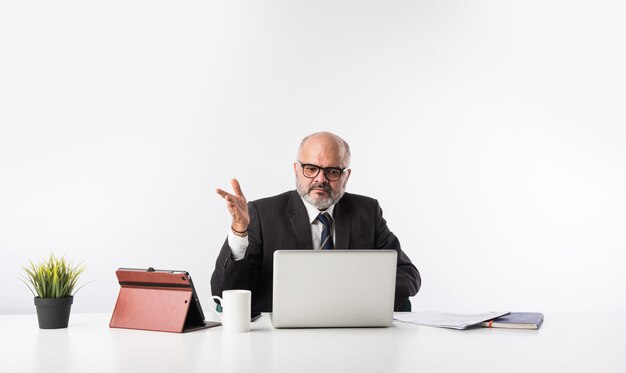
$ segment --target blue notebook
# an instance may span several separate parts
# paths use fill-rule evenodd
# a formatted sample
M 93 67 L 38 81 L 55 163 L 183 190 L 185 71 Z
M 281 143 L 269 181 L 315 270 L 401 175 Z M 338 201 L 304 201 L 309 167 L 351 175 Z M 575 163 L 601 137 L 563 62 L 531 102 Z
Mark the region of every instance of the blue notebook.
M 481 327 L 496 328 L 530 329 L 538 330 L 544 319 L 543 313 L 527 312 L 511 312 L 510 314 L 491 320 L 480 323 Z

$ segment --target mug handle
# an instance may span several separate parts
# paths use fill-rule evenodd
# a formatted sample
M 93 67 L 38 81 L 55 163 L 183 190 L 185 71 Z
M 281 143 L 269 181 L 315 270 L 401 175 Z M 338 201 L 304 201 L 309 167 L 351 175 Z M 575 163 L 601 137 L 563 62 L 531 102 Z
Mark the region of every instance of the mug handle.
M 218 307 L 221 309 L 223 309 L 223 299 L 218 296 L 212 296 L 211 298 L 214 302 L 216 299 L 219 300 L 219 304 L 216 305 L 218 306 L 214 308 L 215 307 L 211 307 L 212 311 L 221 318 L 222 320 L 223 316 L 221 312 L 218 312 L 217 308 Z

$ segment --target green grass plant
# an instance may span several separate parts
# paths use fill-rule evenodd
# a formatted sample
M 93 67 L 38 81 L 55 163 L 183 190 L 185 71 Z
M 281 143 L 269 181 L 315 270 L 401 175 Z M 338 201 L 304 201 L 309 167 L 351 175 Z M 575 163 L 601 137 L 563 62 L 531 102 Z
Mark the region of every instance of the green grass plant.
M 58 298 L 71 296 L 75 293 L 75 289 L 79 278 L 86 268 L 82 263 L 75 266 L 66 261 L 64 257 L 58 258 L 52 253 L 50 257 L 38 264 L 29 261 L 29 266 L 22 267 L 26 273 L 25 283 L 34 295 L 43 298 Z

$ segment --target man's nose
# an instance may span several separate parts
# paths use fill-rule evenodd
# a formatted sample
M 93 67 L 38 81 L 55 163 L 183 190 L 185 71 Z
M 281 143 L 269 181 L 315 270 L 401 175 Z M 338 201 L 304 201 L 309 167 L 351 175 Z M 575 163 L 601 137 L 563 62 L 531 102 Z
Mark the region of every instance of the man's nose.
M 325 183 L 323 182 L 328 182 L 328 180 L 325 175 L 325 173 L 323 169 L 320 169 L 319 173 L 318 173 L 314 179 L 314 182 L 320 184 Z

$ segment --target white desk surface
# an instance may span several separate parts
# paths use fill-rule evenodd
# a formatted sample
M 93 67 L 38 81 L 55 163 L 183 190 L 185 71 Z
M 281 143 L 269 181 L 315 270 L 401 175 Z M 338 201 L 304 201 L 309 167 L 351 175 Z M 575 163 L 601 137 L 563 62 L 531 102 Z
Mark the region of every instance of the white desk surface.
M 225 334 L 220 327 L 183 334 L 114 329 L 108 327 L 110 314 L 71 314 L 69 329 L 39 330 L 35 315 L 0 315 L 0 372 L 108 372 L 313 372 L 317 373 L 342 372 L 626 372 L 626 321 L 621 313 L 545 313 L 545 323 L 538 331 L 493 329 L 476 329 L 461 331 L 398 323 L 389 328 L 359 329 L 272 329 L 268 314 L 253 322 L 251 333 Z

